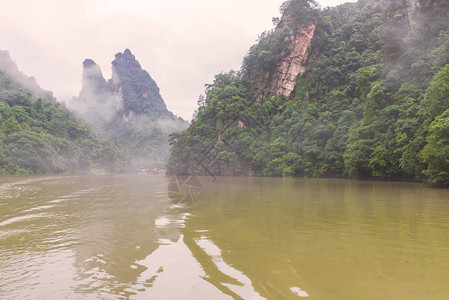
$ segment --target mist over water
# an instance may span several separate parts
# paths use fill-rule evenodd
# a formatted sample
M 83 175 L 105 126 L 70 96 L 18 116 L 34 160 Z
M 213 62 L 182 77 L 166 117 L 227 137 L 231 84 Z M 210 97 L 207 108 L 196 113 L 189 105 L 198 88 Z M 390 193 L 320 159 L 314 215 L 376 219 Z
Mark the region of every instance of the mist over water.
M 449 219 L 444 212 L 449 208 L 449 191 L 424 188 L 420 185 L 407 183 L 357 182 L 347 180 L 260 178 L 219 178 L 214 184 L 209 177 L 200 177 L 203 192 L 196 206 L 189 209 L 174 205 L 168 198 L 167 187 L 170 177 L 161 176 L 110 175 L 102 176 L 2 177 L 0 184 L 0 298 L 5 299 L 125 299 L 303 299 L 446 299 L 448 291 L 449 263 Z

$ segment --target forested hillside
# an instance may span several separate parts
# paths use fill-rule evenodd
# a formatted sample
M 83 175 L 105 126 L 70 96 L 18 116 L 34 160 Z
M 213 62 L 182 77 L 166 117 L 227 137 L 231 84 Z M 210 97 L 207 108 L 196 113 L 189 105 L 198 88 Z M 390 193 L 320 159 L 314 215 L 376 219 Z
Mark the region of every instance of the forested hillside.
M 67 172 L 74 173 L 107 172 L 115 172 L 123 170 L 124 155 L 113 143 L 100 140 L 89 130 L 88 126 L 76 120 L 71 112 L 58 103 L 53 97 L 51 93 L 41 90 L 33 79 L 20 73 L 6 51 L 0 51 L 0 174 L 59 173 Z
M 198 110 L 190 127 L 181 134 L 172 136 L 173 145 L 168 165 L 170 172 L 223 175 L 342 177 L 389 180 L 423 180 L 434 186 L 449 186 L 449 2 L 442 0 L 364 0 L 321 10 L 313 0 L 289 0 L 281 6 L 282 17 L 274 20 L 277 28 L 263 33 L 245 57 L 240 71 L 217 75 L 214 82 L 207 86 L 205 97 L 200 98 Z

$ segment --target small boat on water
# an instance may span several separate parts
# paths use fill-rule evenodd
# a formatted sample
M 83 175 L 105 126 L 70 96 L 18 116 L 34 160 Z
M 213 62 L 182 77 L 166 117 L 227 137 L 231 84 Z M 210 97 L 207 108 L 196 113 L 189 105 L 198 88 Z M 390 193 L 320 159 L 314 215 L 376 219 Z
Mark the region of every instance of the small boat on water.
M 164 175 L 166 174 L 166 170 L 164 169 L 152 168 L 154 169 L 142 169 L 139 171 L 138 172 L 139 175 Z

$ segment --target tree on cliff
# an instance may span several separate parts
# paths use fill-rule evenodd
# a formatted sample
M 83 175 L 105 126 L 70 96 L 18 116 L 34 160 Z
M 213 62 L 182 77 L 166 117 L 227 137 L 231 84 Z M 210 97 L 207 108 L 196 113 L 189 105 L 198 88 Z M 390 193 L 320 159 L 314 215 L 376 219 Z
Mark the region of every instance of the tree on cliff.
M 288 18 L 292 21 L 298 26 L 309 23 L 318 21 L 319 15 L 317 8 L 319 8 L 318 2 L 314 0 L 289 0 L 282 3 L 279 10 L 283 17 L 284 18 Z
M 390 0 L 361 0 L 356 3 L 349 3 L 318 11 L 306 1 L 288 1 L 282 6 L 283 16 L 275 30 L 263 34 L 244 59 L 240 76 L 220 86 L 220 91 L 230 90 L 236 80 L 244 83 L 238 90 L 246 89 L 245 96 L 233 98 L 222 97 L 201 106 L 190 128 L 181 134 L 181 138 L 173 148 L 169 162 L 170 168 L 175 171 L 184 163 L 202 151 L 203 147 L 223 143 L 223 133 L 218 134 L 222 124 L 228 124 L 220 113 L 220 124 L 215 122 L 219 112 L 224 112 L 228 102 L 237 107 L 244 106 L 243 113 L 251 115 L 256 122 L 243 122 L 243 127 L 231 126 L 233 137 L 245 145 L 242 153 L 231 147 L 221 147 L 217 158 L 223 158 L 221 170 L 228 168 L 228 173 L 243 174 L 249 170 L 249 174 L 265 176 L 324 176 L 378 179 L 424 180 L 432 184 L 449 185 L 447 174 L 449 157 L 447 149 L 448 92 L 449 48 L 449 3 L 445 1 L 424 1 L 408 13 L 404 0 L 395 0 L 396 6 L 392 6 Z M 309 58 L 305 65 L 307 71 L 296 78 L 295 89 L 290 98 L 275 96 L 269 89 L 265 93 L 253 88 L 261 80 L 273 80 L 276 76 L 271 76 L 281 61 L 286 64 L 284 70 L 294 67 L 288 50 L 297 40 L 291 30 L 303 26 L 308 17 L 296 20 L 296 11 L 303 12 L 310 9 L 318 15 Z M 202 167 L 194 163 L 189 165 L 190 171 L 204 174 Z M 294 23 L 293 27 L 285 27 L 290 15 Z M 276 89 L 280 83 L 274 80 L 272 88 Z M 407 13 L 413 26 L 408 26 Z M 214 84 L 212 90 L 219 88 Z

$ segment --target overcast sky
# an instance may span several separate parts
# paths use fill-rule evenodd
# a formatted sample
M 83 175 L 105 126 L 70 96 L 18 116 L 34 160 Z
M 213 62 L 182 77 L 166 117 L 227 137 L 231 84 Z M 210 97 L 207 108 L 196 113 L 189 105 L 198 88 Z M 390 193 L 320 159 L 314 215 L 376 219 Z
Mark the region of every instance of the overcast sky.
M 81 87 L 82 61 L 86 58 L 91 58 L 98 63 L 106 79 L 111 77 L 111 63 L 115 54 L 129 48 L 143 67 L 157 83 L 168 108 L 177 115 L 190 120 L 195 109 L 198 96 L 204 92 L 204 84 L 211 83 L 215 75 L 221 72 L 239 68 L 243 57 L 260 33 L 273 27 L 271 18 L 279 15 L 278 10 L 283 0 L 0 0 L 0 50 L 8 50 L 22 72 L 30 76 L 34 76 L 41 87 L 52 91 L 60 101 L 78 95 Z M 355 0 L 320 0 L 322 6 L 333 6 Z

